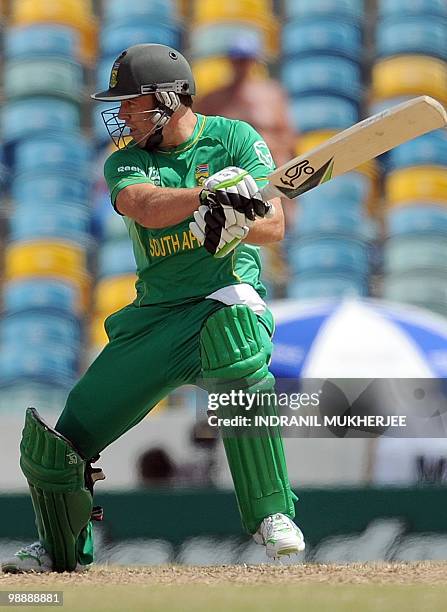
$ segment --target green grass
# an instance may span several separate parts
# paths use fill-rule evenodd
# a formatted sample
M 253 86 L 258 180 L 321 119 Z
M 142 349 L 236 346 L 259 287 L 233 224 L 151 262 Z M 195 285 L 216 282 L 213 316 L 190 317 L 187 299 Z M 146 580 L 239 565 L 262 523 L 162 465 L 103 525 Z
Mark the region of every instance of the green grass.
M 329 585 L 322 583 L 298 585 L 190 585 L 142 586 L 138 585 L 108 586 L 99 586 L 87 585 L 63 588 L 64 596 L 64 606 L 53 610 L 84 612 L 135 612 L 139 611 L 162 612 L 290 612 L 295 611 L 318 612 L 399 612 L 445 611 L 447 607 L 447 586 L 409 585 Z M 38 608 L 48 610 L 49 606 Z M 53 588 L 61 590 L 61 586 Z M 45 590 L 51 588 L 45 585 Z

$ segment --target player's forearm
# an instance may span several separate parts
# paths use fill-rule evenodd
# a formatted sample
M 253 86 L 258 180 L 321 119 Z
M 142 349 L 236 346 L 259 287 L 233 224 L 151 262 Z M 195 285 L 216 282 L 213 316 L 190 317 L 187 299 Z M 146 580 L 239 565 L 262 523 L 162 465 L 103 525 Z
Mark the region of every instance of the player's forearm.
M 134 219 L 142 226 L 152 229 L 164 228 L 178 223 L 190 216 L 199 207 L 199 194 L 202 188 L 164 188 L 142 183 L 126 187 L 118 195 L 116 201 L 116 208 L 123 214 Z
M 285 234 L 285 226 L 283 210 L 279 199 L 271 200 L 275 207 L 275 215 L 271 218 L 257 219 L 250 230 L 245 241 L 250 244 L 259 245 L 263 245 L 279 241 L 283 239 Z

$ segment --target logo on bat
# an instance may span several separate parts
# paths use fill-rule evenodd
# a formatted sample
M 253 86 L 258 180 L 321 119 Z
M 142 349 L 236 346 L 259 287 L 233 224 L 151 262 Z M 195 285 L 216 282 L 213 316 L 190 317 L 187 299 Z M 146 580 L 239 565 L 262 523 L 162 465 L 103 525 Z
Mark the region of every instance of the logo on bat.
M 297 164 L 287 169 L 285 176 L 289 179 L 287 180 L 282 177 L 280 179 L 283 184 L 292 187 L 294 187 L 296 181 L 300 178 L 302 174 L 311 175 L 315 172 L 314 168 L 310 164 L 309 160 L 303 160 Z
M 291 189 L 287 187 L 283 187 L 277 184 L 274 185 L 289 198 L 295 198 L 323 183 L 331 179 L 333 174 L 334 160 L 331 158 L 317 170 L 316 170 L 310 166 L 308 160 L 295 165 L 288 169 L 284 174 L 286 175 L 293 170 L 294 175 L 289 181 L 285 181 L 281 176 L 280 181 L 286 185 L 291 185 Z M 302 173 L 310 175 L 296 185 L 295 184 Z M 301 165 L 301 171 L 296 170 Z M 305 168 L 303 173 L 303 164 L 305 164 Z

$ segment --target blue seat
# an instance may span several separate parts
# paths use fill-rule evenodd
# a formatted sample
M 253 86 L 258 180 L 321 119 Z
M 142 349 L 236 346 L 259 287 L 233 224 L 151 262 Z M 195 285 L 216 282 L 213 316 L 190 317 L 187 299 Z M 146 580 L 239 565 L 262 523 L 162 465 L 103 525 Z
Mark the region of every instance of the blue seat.
M 386 217 L 386 226 L 388 236 L 393 237 L 415 234 L 436 234 L 447 235 L 447 208 L 434 204 L 420 202 L 422 203 L 412 203 L 408 206 L 400 206 L 390 210 Z
M 177 16 L 176 4 L 171 0 L 152 0 L 149 2 L 146 0 L 134 0 L 130 3 L 123 2 L 123 0 L 107 0 L 103 6 L 103 19 L 107 22 L 117 21 L 131 17 L 135 19 L 149 16 L 155 20 L 166 22 L 174 20 Z
M 300 95 L 290 100 L 289 104 L 291 117 L 296 131 L 300 133 L 306 133 L 311 131 L 326 130 L 342 130 L 347 128 L 359 121 L 359 110 L 357 104 L 345 98 L 334 96 Z
M 332 201 L 330 205 L 326 205 L 313 207 L 308 207 L 299 210 L 299 214 L 295 229 L 295 238 L 300 237 L 309 237 L 316 234 L 340 234 L 353 237 L 360 239 L 367 236 L 366 221 L 360 207 L 355 207 L 339 206 L 337 201 Z
M 356 205 L 360 208 L 367 198 L 370 187 L 370 181 L 365 175 L 358 172 L 352 172 L 339 176 L 332 180 L 317 187 L 319 188 L 310 191 L 300 196 L 300 206 L 303 210 L 307 207 L 320 207 L 322 202 L 327 202 L 331 205 L 332 201 L 339 203 L 345 202 L 347 206 L 351 207 Z
M 47 382 L 53 385 L 71 387 L 77 379 L 79 368 L 79 354 L 74 352 L 71 353 L 62 347 L 26 346 L 16 344 L 0 352 L 0 386 L 10 385 L 18 381 L 31 382 Z
M 81 334 L 80 323 L 76 318 L 56 313 L 47 313 L 41 310 L 29 311 L 15 314 L 3 318 L 0 323 L 0 338 L 2 343 L 6 343 L 12 345 L 30 344 L 37 345 L 49 345 L 54 344 L 63 347 L 70 347 L 71 350 L 80 348 Z
M 420 270 L 409 273 L 385 276 L 383 287 L 383 297 L 388 300 L 412 304 L 432 310 L 444 316 L 447 316 L 447 298 L 445 288 L 447 280 L 445 273 L 421 271 Z
M 445 21 L 435 17 L 422 16 L 405 18 L 401 16 L 383 21 L 378 23 L 376 30 L 376 53 L 378 57 L 383 58 L 389 56 L 401 54 L 419 54 L 437 57 L 443 60 L 447 60 L 447 25 Z
M 15 208 L 10 220 L 10 231 L 9 238 L 10 242 L 47 238 L 70 240 L 85 247 L 89 245 L 91 239 L 90 232 L 90 212 L 87 207 L 68 206 L 57 202 L 52 205 L 46 204 L 35 206 L 19 206 Z
M 335 238 L 321 235 L 316 239 L 299 240 L 289 252 L 289 264 L 295 274 L 326 272 L 354 273 L 363 276 L 367 276 L 369 267 L 367 246 L 363 242 L 346 238 Z
M 179 27 L 174 24 L 165 24 L 157 22 L 151 18 L 142 20 L 136 19 L 132 24 L 127 21 L 121 22 L 115 22 L 102 28 L 100 35 L 100 39 L 101 55 L 117 57 L 123 50 L 132 45 L 144 43 L 151 43 L 162 44 L 176 48 L 180 48 L 180 32 Z
M 282 83 L 291 95 L 300 96 L 304 94 L 327 94 L 343 96 L 357 103 L 360 101 L 362 89 L 360 65 L 343 58 L 331 56 L 316 56 L 306 58 L 285 60 L 282 69 Z
M 358 62 L 363 54 L 361 30 L 354 23 L 346 23 L 332 19 L 301 19 L 284 24 L 282 31 L 282 44 L 283 56 L 294 57 L 301 57 L 313 54 L 339 55 Z
M 47 135 L 51 132 L 80 131 L 80 108 L 76 103 L 66 100 L 43 96 L 35 97 L 31 96 L 25 99 L 10 101 L 4 104 L 2 114 L 2 133 L 4 142 L 9 143 L 28 137 L 36 137 L 38 132 Z
M 87 175 L 66 174 L 62 175 L 56 172 L 47 171 L 49 172 L 33 172 L 16 175 L 12 183 L 11 190 L 12 197 L 18 205 L 25 205 L 34 202 L 42 202 L 40 203 L 61 201 L 70 202 L 78 202 L 88 207 L 91 192 L 90 177 Z
M 443 235 L 424 234 L 421 235 L 417 234 L 410 234 L 402 235 L 388 239 L 384 245 L 383 251 L 384 267 L 386 272 L 390 274 L 405 272 L 411 272 L 419 270 L 434 271 L 444 271 L 447 258 L 447 237 Z
M 263 32 L 254 25 L 246 23 L 238 23 L 212 23 L 193 28 L 190 38 L 190 51 L 191 56 L 197 58 L 215 56 L 224 56 L 228 54 L 235 40 L 243 40 L 248 38 L 260 49 L 265 48 Z
M 84 174 L 90 171 L 89 165 L 92 161 L 92 148 L 89 140 L 80 132 L 70 132 L 47 136 L 32 137 L 19 141 L 15 149 L 15 173 L 54 169 L 62 173 L 71 170 L 77 173 Z
M 75 59 L 77 56 L 77 51 L 79 47 L 79 35 L 77 31 L 71 27 L 60 25 L 38 24 L 23 26 L 10 26 L 5 30 L 4 45 L 4 53 L 7 60 L 29 59 L 37 57 L 45 57 Z
M 100 149 L 107 145 L 112 143 L 111 139 L 109 135 L 101 114 L 102 111 L 116 107 L 119 108 L 119 102 L 113 101 L 107 103 L 102 103 L 96 102 L 92 109 L 92 115 L 91 113 L 94 139 L 97 149 Z M 106 82 L 105 89 L 108 86 Z
M 50 312 L 54 311 L 61 312 L 74 316 L 78 310 L 79 297 L 77 288 L 71 283 L 60 280 L 54 280 L 46 278 L 35 277 L 31 278 L 6 281 L 3 286 L 3 307 L 6 314 L 12 314 L 30 310 L 37 310 L 41 309 Z
M 411 15 L 424 18 L 430 16 L 441 18 L 447 18 L 447 5 L 444 0 L 379 0 L 378 5 L 378 15 L 380 19 L 391 17 L 401 18 Z
M 128 274 L 133 274 L 136 270 L 136 265 L 131 243 L 127 238 L 123 240 L 114 240 L 104 243 L 99 250 L 98 259 L 98 276 L 101 277 Z
M 381 157 L 381 161 L 387 173 L 392 171 L 411 166 L 426 165 L 436 165 L 443 166 L 447 165 L 447 135 L 445 130 L 436 130 L 405 143 L 393 149 Z
M 312 17 L 333 17 L 342 20 L 351 20 L 355 22 L 362 22 L 364 15 L 364 0 L 285 0 L 284 5 L 284 12 L 287 19 L 302 19 Z
M 351 274 L 347 275 L 331 273 L 313 273 L 291 278 L 287 290 L 288 297 L 298 299 L 331 298 L 337 298 L 347 296 L 364 296 L 368 294 L 368 287 L 365 279 L 359 277 L 355 277 Z

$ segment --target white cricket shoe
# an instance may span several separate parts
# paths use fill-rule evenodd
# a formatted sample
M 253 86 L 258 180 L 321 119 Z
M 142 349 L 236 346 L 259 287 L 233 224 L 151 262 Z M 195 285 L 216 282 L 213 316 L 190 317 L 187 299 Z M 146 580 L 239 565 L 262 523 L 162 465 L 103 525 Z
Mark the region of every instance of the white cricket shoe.
M 305 549 L 305 544 L 303 535 L 301 531 L 290 518 L 281 513 L 277 513 L 264 519 L 253 537 L 256 543 L 266 546 L 266 553 L 269 558 L 276 558 L 285 555 L 297 554 Z
M 1 564 L 1 568 L 4 573 L 48 573 L 53 572 L 53 566 L 51 557 L 39 541 L 26 546 L 15 553 L 13 557 Z M 88 565 L 82 565 L 78 563 L 75 572 L 86 571 L 89 567 Z

